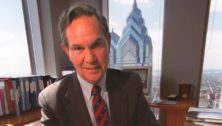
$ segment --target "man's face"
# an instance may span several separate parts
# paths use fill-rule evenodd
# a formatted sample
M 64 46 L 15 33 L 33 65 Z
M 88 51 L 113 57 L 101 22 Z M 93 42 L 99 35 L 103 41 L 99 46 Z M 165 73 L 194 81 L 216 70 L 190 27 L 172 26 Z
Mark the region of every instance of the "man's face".
M 103 76 L 107 69 L 108 64 L 109 48 L 108 40 L 105 37 L 99 25 L 98 21 L 95 16 L 80 16 L 80 17 L 72 21 L 65 30 L 68 43 L 68 47 L 63 45 L 63 48 L 67 54 L 70 60 L 75 67 L 76 70 L 82 78 L 89 82 L 94 84 Z

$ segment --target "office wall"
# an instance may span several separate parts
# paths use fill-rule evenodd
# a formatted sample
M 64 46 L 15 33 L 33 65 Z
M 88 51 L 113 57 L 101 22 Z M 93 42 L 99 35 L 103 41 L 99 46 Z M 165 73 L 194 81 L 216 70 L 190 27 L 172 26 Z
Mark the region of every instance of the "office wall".
M 192 84 L 193 92 L 192 97 L 196 99 L 198 98 L 199 90 L 199 86 L 201 78 L 202 66 L 203 54 L 205 43 L 205 37 L 207 28 L 208 18 L 208 11 L 210 0 L 165 0 L 164 24 L 163 41 L 162 67 L 161 88 L 161 96 L 165 97 L 170 94 L 173 93 L 177 94 L 178 92 L 179 84 L 184 83 Z
M 61 72 L 62 69 L 69 64 L 67 58 L 60 47 L 60 40 L 59 35 L 57 31 L 58 27 L 57 26 L 60 13 L 61 15 L 62 10 L 68 6 L 68 1 L 66 0 L 60 1 L 62 0 L 39 0 L 38 3 L 39 14 L 40 18 L 40 22 L 41 34 L 43 46 L 44 53 L 45 69 L 46 74 L 57 76 L 60 76 Z

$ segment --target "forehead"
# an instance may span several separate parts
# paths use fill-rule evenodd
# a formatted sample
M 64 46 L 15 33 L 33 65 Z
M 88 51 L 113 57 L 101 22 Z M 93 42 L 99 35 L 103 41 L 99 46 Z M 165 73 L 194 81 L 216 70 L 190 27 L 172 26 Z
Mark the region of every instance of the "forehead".
M 98 21 L 96 17 L 94 16 L 81 16 L 77 18 L 72 21 L 66 28 L 66 33 L 69 37 L 70 32 L 71 33 L 73 34 L 71 35 L 84 33 L 90 32 L 93 32 L 98 31 L 96 32 L 101 32 L 101 29 Z

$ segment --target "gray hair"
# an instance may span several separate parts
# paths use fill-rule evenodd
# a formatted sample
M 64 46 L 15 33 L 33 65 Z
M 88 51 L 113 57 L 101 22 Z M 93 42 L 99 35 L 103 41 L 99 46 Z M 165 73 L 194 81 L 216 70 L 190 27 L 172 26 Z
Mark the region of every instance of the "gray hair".
M 108 27 L 106 18 L 95 8 L 88 4 L 84 3 L 78 3 L 76 4 L 71 6 L 67 9 L 62 12 L 59 23 L 59 33 L 62 41 L 67 47 L 68 45 L 68 44 L 66 36 L 65 30 L 70 23 L 74 20 L 81 16 L 95 16 L 97 19 L 99 23 L 100 27 L 103 32 L 105 37 L 110 37 L 109 29 Z

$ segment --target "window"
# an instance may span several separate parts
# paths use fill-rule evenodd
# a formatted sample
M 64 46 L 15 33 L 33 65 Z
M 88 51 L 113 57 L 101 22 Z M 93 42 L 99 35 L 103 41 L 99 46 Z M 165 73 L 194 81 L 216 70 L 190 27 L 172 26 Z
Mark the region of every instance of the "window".
M 209 17 L 208 27 L 206 43 L 203 69 L 202 78 L 200 91 L 199 104 L 200 107 L 217 108 L 222 108 L 222 99 L 221 95 L 222 81 L 222 59 L 221 61 L 222 53 L 222 49 L 221 51 L 222 45 L 222 41 L 221 43 L 222 37 L 222 21 L 221 23 L 222 17 L 222 1 L 220 0 L 212 0 L 211 3 Z
M 110 63 L 110 67 L 119 68 L 129 66 L 133 67 L 138 66 L 146 66 L 152 69 L 152 93 L 159 92 L 160 74 L 162 47 L 163 11 L 164 0 L 109 0 L 109 24 L 111 32 L 111 42 Z
M 21 0 L 3 0 L 5 1 L 1 0 L 0 1 L 3 4 L 0 4 L 0 18 L 1 16 L 0 25 L 0 76 L 5 76 L 31 74 L 31 69 L 29 55 L 28 51 L 27 38 L 25 28 L 23 12 Z

